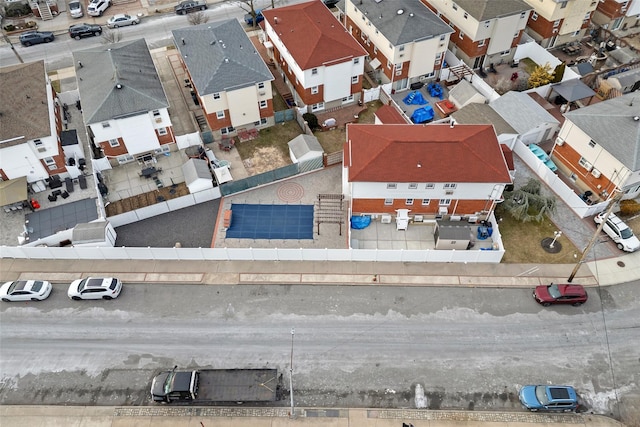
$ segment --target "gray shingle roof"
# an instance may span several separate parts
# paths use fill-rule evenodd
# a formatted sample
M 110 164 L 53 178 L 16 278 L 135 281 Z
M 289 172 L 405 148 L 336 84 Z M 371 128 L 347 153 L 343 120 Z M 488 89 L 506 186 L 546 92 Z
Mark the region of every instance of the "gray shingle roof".
M 524 11 L 528 11 L 534 9 L 522 0 L 455 0 L 455 3 L 463 9 L 478 21 L 484 21 L 510 15 L 519 14 Z
M 463 107 L 450 115 L 458 122 L 456 123 L 465 124 L 492 124 L 497 135 L 508 134 L 516 134 L 517 132 L 494 110 L 487 104 L 472 103 Z
M 230 19 L 181 29 L 173 30 L 173 36 L 177 47 L 188 69 L 196 89 L 201 96 L 251 86 L 261 82 L 273 80 L 273 76 L 238 21 L 234 19 Z
M 317 152 L 322 153 L 324 151 L 321 145 L 318 140 L 315 136 L 305 134 L 301 134 L 296 137 L 288 142 L 289 149 L 293 152 L 294 156 L 298 159 L 310 152 Z
M 73 53 L 78 84 L 85 122 L 90 124 L 125 116 L 170 107 L 148 48 L 144 39 L 140 39 L 132 41 L 101 46 Z
M 520 134 L 524 134 L 540 125 L 542 123 L 551 123 L 560 124 L 557 120 L 541 106 L 525 93 L 520 92 L 510 91 L 501 96 L 497 99 L 489 104 L 507 123 Z
M 33 63 L 19 64 L 0 68 L 0 141 L 10 140 L 17 137 L 23 136 L 23 138 L 4 143 L 3 147 L 19 144 L 28 140 L 51 136 L 51 127 L 49 121 L 49 105 L 47 101 L 47 91 L 45 67 L 44 61 L 38 61 Z
M 565 117 L 573 123 L 584 132 L 594 141 L 601 146 L 632 171 L 640 171 L 640 120 L 634 120 L 634 117 L 640 117 L 640 92 L 636 91 L 625 95 L 565 113 Z
M 367 16 L 371 23 L 394 45 L 401 45 L 412 42 L 452 33 L 452 29 L 418 0 L 397 0 L 376 2 L 376 0 L 353 1 L 355 7 Z

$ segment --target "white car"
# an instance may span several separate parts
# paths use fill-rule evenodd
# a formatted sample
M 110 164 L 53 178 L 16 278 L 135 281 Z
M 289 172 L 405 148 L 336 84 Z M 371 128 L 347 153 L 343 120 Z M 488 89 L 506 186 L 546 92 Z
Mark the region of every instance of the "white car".
M 29 280 L 20 280 L 4 283 L 0 288 L 0 299 L 5 302 L 16 301 L 40 301 L 45 299 L 50 295 L 52 288 L 51 283 L 47 281 Z
M 120 280 L 115 278 L 102 278 L 90 277 L 88 278 L 76 280 L 69 285 L 68 294 L 69 298 L 74 300 L 91 299 L 101 299 L 110 300 L 118 297 L 122 289 L 122 284 Z
M 141 21 L 138 17 L 125 14 L 117 14 L 110 18 L 107 22 L 107 28 L 116 28 L 131 25 L 136 25 Z
M 80 18 L 84 15 L 82 5 L 80 1 L 76 0 L 69 2 L 68 9 L 71 17 L 74 18 Z
M 88 15 L 96 17 L 102 16 L 103 12 L 111 5 L 111 0 L 92 0 L 89 4 L 87 9 Z
M 619 249 L 628 252 L 633 252 L 640 249 L 640 240 L 636 237 L 631 229 L 619 218 L 614 214 L 610 214 L 602 229 L 616 244 Z M 598 224 L 601 224 L 607 212 L 602 212 L 594 217 L 594 221 Z

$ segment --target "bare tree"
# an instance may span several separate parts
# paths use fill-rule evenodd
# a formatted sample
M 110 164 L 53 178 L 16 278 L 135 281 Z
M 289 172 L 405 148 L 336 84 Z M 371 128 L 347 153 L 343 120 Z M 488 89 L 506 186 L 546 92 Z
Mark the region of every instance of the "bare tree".
M 256 9 L 254 5 L 254 0 L 234 0 L 233 2 L 237 4 L 241 9 L 252 16 L 253 27 L 255 28 L 257 25 L 256 18 L 257 14 Z M 275 0 L 271 0 L 271 9 L 275 8 Z
M 115 43 L 119 42 L 122 38 L 122 37 L 121 33 L 117 30 L 113 30 L 111 29 L 105 28 L 102 33 L 103 44 Z
M 546 214 L 553 213 L 556 209 L 556 198 L 544 196 L 541 191 L 541 184 L 538 180 L 531 178 L 523 187 L 511 192 L 504 192 L 505 200 L 502 207 L 516 219 L 523 222 L 534 221 L 541 222 Z
M 189 14 L 187 18 L 189 23 L 192 25 L 196 25 L 203 24 L 209 21 L 209 17 L 203 12 L 199 11 L 201 12 L 197 12 Z

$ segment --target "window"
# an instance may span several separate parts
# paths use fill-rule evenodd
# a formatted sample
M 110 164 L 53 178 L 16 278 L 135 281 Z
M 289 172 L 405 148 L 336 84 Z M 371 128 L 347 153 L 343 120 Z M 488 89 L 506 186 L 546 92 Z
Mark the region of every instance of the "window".
M 435 188 L 435 184 L 433 183 L 427 183 L 425 187 L 425 189 L 433 189 Z
M 468 19 L 468 14 L 466 11 L 463 16 L 465 18 L 463 19 Z
M 355 75 L 357 76 L 352 76 L 352 84 L 354 84 L 358 83 L 359 79 L 359 76 Z
M 504 56 L 508 56 L 510 54 L 510 50 L 506 50 L 499 53 L 501 54 L 499 55 Z
M 446 189 L 455 189 L 457 186 L 457 184 L 455 183 L 446 183 L 443 188 Z
M 451 202 L 451 199 L 440 199 L 439 202 L 439 206 L 449 206 Z
M 221 97 L 220 93 L 214 93 L 213 96 L 214 99 L 220 99 Z
M 342 98 L 342 102 L 343 104 L 353 102 L 354 98 L 353 94 L 352 94 L 348 97 L 346 97 Z
M 393 205 L 393 200 L 395 199 L 384 199 L 384 204 L 385 206 L 389 206 Z
M 358 64 L 359 64 L 359 59 L 361 58 L 354 58 L 353 63 L 355 64 L 353 65 Z
M 163 136 L 168 134 L 167 128 L 165 127 L 157 129 L 158 133 L 158 135 Z
M 323 110 L 324 108 L 324 103 L 322 102 L 315 104 L 312 105 L 312 111 L 316 111 Z
M 154 117 L 160 117 L 160 113 L 159 110 L 153 110 L 153 112 L 152 112 Z
M 560 20 L 556 20 L 555 22 L 554 20 L 553 27 L 555 28 L 559 26 L 560 24 Z
M 597 145 L 596 144 L 595 141 L 591 140 L 590 141 L 588 145 L 593 148 Z
M 399 63 L 395 65 L 395 70 L 397 71 L 401 71 L 403 68 L 403 63 Z
M 443 53 L 441 52 L 437 52 L 435 57 L 437 58 L 435 59 L 441 59 Z
M 119 164 L 125 164 L 133 161 L 134 159 L 134 157 L 128 154 L 124 154 L 126 155 L 118 156 L 116 157 L 116 161 L 117 160 Z
M 223 135 L 231 133 L 235 131 L 235 128 L 233 126 L 229 126 L 229 127 L 221 129 L 221 134 L 223 134 Z
M 313 68 L 311 71 L 312 76 L 313 75 L 317 75 L 318 74 L 318 70 L 317 68 Z
M 531 16 L 532 21 L 536 21 L 538 17 L 538 14 L 534 11 Z
M 452 3 L 452 6 L 453 10 L 458 10 L 458 5 L 457 7 L 456 3 Z
M 264 89 L 265 85 L 264 82 L 260 82 L 259 84 L 258 82 L 258 89 Z
M 478 47 L 481 47 L 485 45 L 485 39 L 481 40 L 478 43 Z
M 445 35 L 441 35 L 440 37 L 440 41 L 445 41 L 445 37 L 446 39 Z
M 313 86 L 311 89 L 311 94 L 318 94 L 319 91 L 318 86 Z
M 268 105 L 266 100 L 261 100 L 260 103 L 260 109 L 262 109 L 267 108 L 267 104 Z
M 118 139 L 110 139 L 109 142 L 110 147 L 116 147 L 120 146 Z
M 405 204 L 408 206 L 412 206 L 414 203 L 414 199 L 406 199 Z
M 464 39 L 464 32 L 460 31 L 459 36 L 460 39 Z
M 591 18 L 590 17 L 591 12 L 587 12 L 585 15 L 585 18 L 583 19 L 587 20 Z
M 43 143 L 40 139 L 36 139 L 33 141 L 35 146 L 38 147 L 43 145 Z
M 220 111 L 216 112 L 216 115 L 217 119 L 221 119 L 225 117 L 225 112 L 223 111 Z
M 57 169 L 57 167 L 55 163 L 55 161 L 52 157 L 48 157 L 43 159 L 49 170 L 53 170 Z
M 378 51 L 376 46 L 374 46 L 373 51 L 374 54 L 377 54 Z
M 397 184 L 395 183 L 388 183 L 387 185 L 387 189 L 397 189 Z
M 266 125 L 267 123 L 267 118 L 261 118 L 260 123 L 260 125 Z
M 111 125 L 107 122 L 104 122 L 101 124 L 103 129 L 105 128 L 109 128 L 110 126 Z
M 405 50 L 405 46 L 403 45 L 404 46 L 401 46 L 397 49 L 401 52 L 403 52 Z
M 430 203 L 430 199 L 422 199 L 422 206 L 428 206 Z
M 485 21 L 484 24 L 485 28 L 489 28 L 490 26 L 490 21 Z
M 579 160 L 579 165 L 586 169 L 590 170 L 592 167 L 592 165 L 583 157 L 582 156 Z
M 416 183 L 410 183 L 408 186 L 409 189 L 416 189 L 418 188 L 418 184 Z
M 568 2 L 565 0 L 566 1 L 562 1 L 560 5 L 560 7 L 561 9 L 566 8 Z
M 392 63 L 389 61 L 387 61 L 387 68 L 390 69 L 392 68 Z
M 526 12 L 521 12 L 520 17 L 522 19 L 526 17 Z
M 514 33 L 514 37 L 512 38 L 516 39 L 519 35 L 519 32 L 515 32 L 517 33 Z

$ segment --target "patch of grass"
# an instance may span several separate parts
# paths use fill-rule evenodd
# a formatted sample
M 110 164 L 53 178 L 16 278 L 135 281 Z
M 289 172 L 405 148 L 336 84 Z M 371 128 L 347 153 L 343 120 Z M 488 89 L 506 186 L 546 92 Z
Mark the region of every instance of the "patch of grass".
M 60 80 L 59 80 L 54 77 L 57 77 L 57 72 L 51 72 L 47 74 L 49 75 L 52 87 L 58 94 L 61 92 L 61 84 Z
M 292 120 L 281 124 L 277 124 L 271 127 L 259 131 L 259 137 L 253 140 L 235 144 L 241 158 L 244 160 L 253 157 L 256 150 L 262 147 L 277 147 L 280 152 L 288 159 L 289 153 L 288 142 L 302 133 L 300 128 L 296 121 Z
M 358 123 L 372 124 L 376 121 L 374 115 L 378 108 L 379 108 L 384 104 L 378 100 L 366 103 L 367 108 L 362 111 L 359 115 L 358 119 Z
M 288 107 L 282 96 L 278 91 L 275 85 L 272 83 L 273 102 L 274 110 L 275 111 L 281 111 L 286 110 L 289 108 Z
M 318 131 L 314 132 L 314 134 L 323 148 L 326 153 L 333 153 L 338 151 L 342 151 L 344 143 L 346 139 L 346 132 L 344 128 L 338 128 L 328 131 Z
M 554 234 L 558 229 L 547 217 L 541 222 L 531 222 L 523 223 L 514 219 L 509 213 L 496 209 L 496 216 L 502 218 L 499 227 L 505 249 L 505 254 L 501 263 L 568 264 L 576 262 L 575 254 L 579 257 L 581 253 L 564 235 L 556 240 L 563 248 L 557 253 L 549 253 L 544 250 L 541 243 L 544 238 L 553 238 Z
M 534 61 L 529 58 L 522 58 L 519 62 L 523 67 L 526 72 L 530 75 L 536 68 L 538 66 Z

